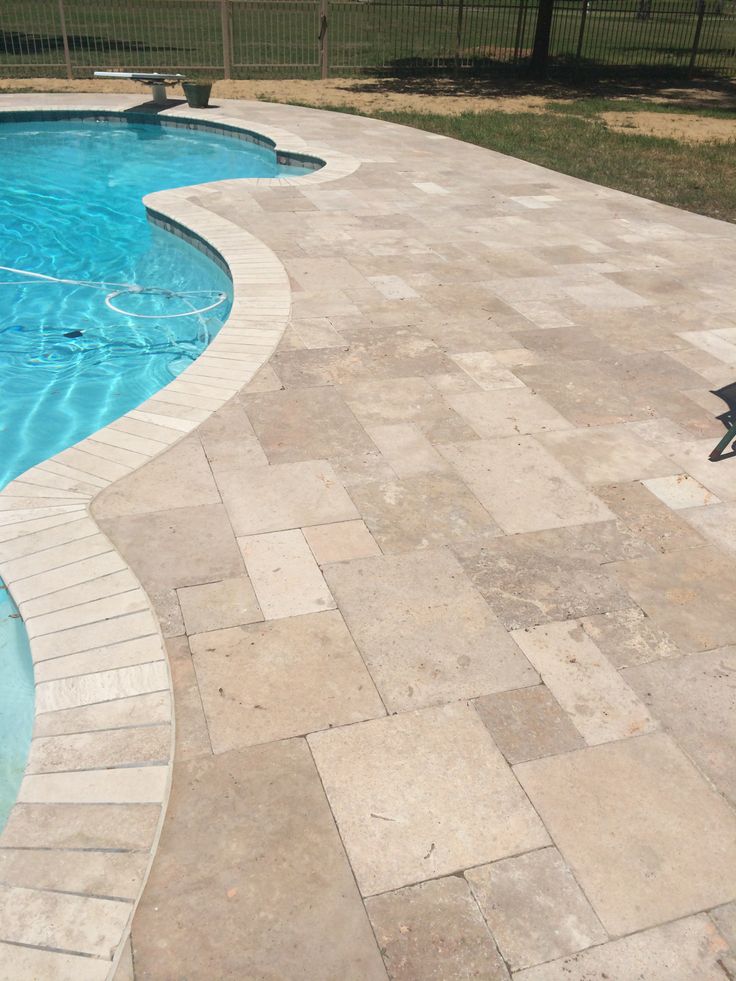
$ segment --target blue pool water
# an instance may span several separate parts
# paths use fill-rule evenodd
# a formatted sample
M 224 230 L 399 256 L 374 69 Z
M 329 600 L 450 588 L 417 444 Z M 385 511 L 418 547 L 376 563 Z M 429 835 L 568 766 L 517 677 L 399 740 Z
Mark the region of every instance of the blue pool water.
M 0 267 L 0 347 L 0 488 L 31 466 L 68 447 L 141 403 L 179 374 L 200 353 L 228 316 L 231 284 L 219 267 L 191 246 L 148 223 L 141 200 L 148 192 L 221 179 L 303 173 L 301 168 L 279 166 L 272 151 L 207 130 L 191 131 L 164 125 L 156 118 L 127 117 L 112 119 L 77 118 L 54 121 L 0 121 Z M 14 800 L 25 764 L 33 717 L 33 678 L 25 631 L 6 590 L 0 587 L 0 829 Z

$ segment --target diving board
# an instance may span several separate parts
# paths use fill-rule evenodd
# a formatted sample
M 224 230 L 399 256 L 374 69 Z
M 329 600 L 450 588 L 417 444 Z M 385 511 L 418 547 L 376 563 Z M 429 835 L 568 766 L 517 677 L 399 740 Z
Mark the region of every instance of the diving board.
M 94 78 L 113 78 L 137 81 L 151 86 L 153 102 L 158 105 L 166 105 L 166 84 L 172 84 L 184 80 L 187 76 L 176 73 L 157 73 L 110 71 L 94 71 Z

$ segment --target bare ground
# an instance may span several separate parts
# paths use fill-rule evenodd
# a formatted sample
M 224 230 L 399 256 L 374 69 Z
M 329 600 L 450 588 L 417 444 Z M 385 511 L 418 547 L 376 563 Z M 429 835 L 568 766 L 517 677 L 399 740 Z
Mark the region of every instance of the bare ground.
M 213 97 L 295 103 L 332 107 L 352 107 L 363 112 L 400 110 L 455 115 L 466 112 L 546 112 L 548 99 L 571 103 L 575 94 L 552 86 L 537 87 L 534 95 L 520 86 L 512 93 L 483 79 L 443 79 L 332 78 L 327 80 L 245 80 L 215 81 Z M 736 120 L 703 116 L 691 112 L 687 114 L 639 111 L 604 112 L 596 117 L 612 129 L 674 138 L 691 142 L 736 140 Z M 147 95 L 147 87 L 123 80 L 16 78 L 0 80 L 0 91 L 83 92 L 135 92 Z M 690 88 L 645 88 L 620 94 L 621 99 L 634 96 L 644 101 L 675 103 L 689 109 L 717 107 L 736 109 L 736 100 L 732 90 L 694 86 Z M 173 98 L 184 98 L 180 86 L 171 86 L 168 91 Z

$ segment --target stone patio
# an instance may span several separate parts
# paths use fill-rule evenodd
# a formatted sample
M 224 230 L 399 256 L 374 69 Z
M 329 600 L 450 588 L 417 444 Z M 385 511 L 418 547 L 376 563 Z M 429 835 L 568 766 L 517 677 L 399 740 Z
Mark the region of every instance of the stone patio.
M 158 849 L 115 980 L 504 981 L 725 981 L 736 976 L 736 631 L 728 604 L 736 589 L 736 459 L 707 460 L 723 428 L 711 390 L 732 382 L 736 364 L 736 227 L 580 182 L 470 145 L 376 121 L 285 106 L 229 102 L 221 111 L 255 130 L 277 128 L 360 161 L 357 171 L 334 181 L 282 188 L 237 182 L 202 187 L 191 203 L 236 223 L 272 249 L 290 276 L 292 317 L 276 352 L 254 379 L 189 435 L 97 496 L 91 514 L 144 586 L 166 639 L 177 713 L 172 792 Z M 79 909 L 80 947 L 63 951 L 80 970 L 44 967 L 54 929 L 0 938 L 33 947 L 23 976 L 0 966 L 0 978 L 81 978 L 105 943 L 86 923 Z M 28 776 L 65 768 L 49 732 L 35 741 Z M 119 827 L 119 878 L 140 880 L 136 842 Z M 79 889 L 103 904 L 121 888 L 93 877 Z M 23 842 L 0 850 L 5 879 Z M 37 874 L 27 887 L 65 891 Z M 156 759 L 154 725 L 141 754 Z M 39 901 L 32 916 L 41 924 L 53 914 Z M 13 917 L 13 895 L 4 898 L 0 920 Z

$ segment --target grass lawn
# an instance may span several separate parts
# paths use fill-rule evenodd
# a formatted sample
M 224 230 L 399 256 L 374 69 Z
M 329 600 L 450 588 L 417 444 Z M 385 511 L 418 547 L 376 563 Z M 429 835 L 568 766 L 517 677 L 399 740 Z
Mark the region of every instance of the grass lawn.
M 516 112 L 465 113 L 454 116 L 405 111 L 371 112 L 373 116 L 472 143 L 532 162 L 560 172 L 687 210 L 736 223 L 736 142 L 687 143 L 672 139 L 613 131 L 595 117 L 598 112 L 635 106 L 651 111 L 657 107 L 649 102 L 609 100 L 600 98 L 569 103 L 556 110 L 554 102 L 548 104 L 548 113 Z M 712 109 L 712 115 L 736 120 L 736 109 Z

